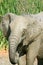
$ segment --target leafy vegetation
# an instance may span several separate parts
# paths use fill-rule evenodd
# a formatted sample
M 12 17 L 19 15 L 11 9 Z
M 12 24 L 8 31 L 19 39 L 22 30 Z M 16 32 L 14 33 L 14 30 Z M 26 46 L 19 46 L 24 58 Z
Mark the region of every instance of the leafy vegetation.
M 8 48 L 8 42 L 4 36 L 1 30 L 0 31 L 0 48 L 6 47 L 5 48 L 5 49 Z
M 37 13 L 41 11 L 43 11 L 43 0 L 2 0 L 2 1 L 0 4 L 0 14 L 2 15 L 8 12 L 10 12 L 18 14 L 22 14 L 27 13 L 25 14 L 32 13 Z M 1 1 L 1 0 L 0 0 L 0 1 Z
M 24 14 L 33 13 L 31 14 L 37 13 L 41 11 L 43 11 L 43 0 L 0 0 L 0 15 L 4 15 L 6 13 L 11 12 L 17 14 L 17 15 Z M 3 35 L 1 31 L 0 32 L 0 46 L 1 48 L 4 44 L 6 47 L 7 43 L 5 39 L 5 37 L 3 37 Z

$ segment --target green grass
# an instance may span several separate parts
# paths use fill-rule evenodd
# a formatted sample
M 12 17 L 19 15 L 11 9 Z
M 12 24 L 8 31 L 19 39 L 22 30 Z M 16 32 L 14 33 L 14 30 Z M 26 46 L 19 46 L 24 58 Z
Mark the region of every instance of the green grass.
M 0 31 L 0 48 L 6 47 L 7 49 L 8 47 L 8 42 L 4 36 L 1 30 Z
M 0 15 L 2 15 L 8 12 L 10 12 L 18 14 L 22 14 L 27 13 L 25 14 L 32 13 L 37 13 L 41 11 L 43 11 L 43 0 L 3 0 L 0 4 Z
M 16 14 L 18 15 L 23 14 L 33 13 L 31 14 L 37 13 L 43 11 L 43 0 L 0 0 L 0 15 L 5 15 L 3 14 L 11 12 Z M 0 46 L 1 48 L 4 44 L 6 47 L 7 44 L 5 38 L 6 37 L 3 37 L 1 30 L 0 32 Z

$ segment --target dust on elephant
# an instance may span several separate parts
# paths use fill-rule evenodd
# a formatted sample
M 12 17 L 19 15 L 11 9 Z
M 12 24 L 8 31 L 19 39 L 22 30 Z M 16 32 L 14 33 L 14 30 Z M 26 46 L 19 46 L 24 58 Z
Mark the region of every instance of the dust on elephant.
M 19 16 L 18 14 L 15 18 L 14 20 L 14 22 L 11 22 L 10 27 L 11 27 L 11 31 L 12 33 L 10 34 L 10 36 L 9 36 L 9 42 L 10 42 L 9 50 L 10 52 L 9 52 L 10 59 L 12 63 L 18 63 L 18 62 L 20 55 L 18 55 L 18 53 L 20 54 L 22 51 L 24 51 L 24 53 L 26 52 L 26 65 L 33 65 L 34 61 L 37 56 L 41 58 L 43 58 L 43 20 L 42 21 L 40 19 L 38 19 L 35 17 L 33 15 L 31 16 L 31 15 L 24 15 L 22 16 L 22 15 Z M 16 52 L 18 50 L 17 48 L 18 48 L 18 45 L 21 44 L 21 41 L 23 46 L 22 47 L 20 46 L 19 50 L 20 50 L 21 52 L 18 51 L 17 53 Z M 22 50 L 20 48 L 22 48 Z M 15 49 L 13 50 L 13 49 Z M 12 26 L 12 27 L 11 26 Z M 18 56 L 18 57 L 17 57 Z

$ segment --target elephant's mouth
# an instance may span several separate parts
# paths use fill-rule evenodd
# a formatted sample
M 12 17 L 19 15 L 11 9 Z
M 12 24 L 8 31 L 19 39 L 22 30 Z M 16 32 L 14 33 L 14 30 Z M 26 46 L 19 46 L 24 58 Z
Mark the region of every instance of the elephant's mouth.
M 19 57 L 24 55 L 25 53 L 26 55 L 27 50 L 26 52 L 27 45 L 24 45 L 23 47 L 23 39 L 18 46 L 16 51 L 18 51 L 19 55 Z

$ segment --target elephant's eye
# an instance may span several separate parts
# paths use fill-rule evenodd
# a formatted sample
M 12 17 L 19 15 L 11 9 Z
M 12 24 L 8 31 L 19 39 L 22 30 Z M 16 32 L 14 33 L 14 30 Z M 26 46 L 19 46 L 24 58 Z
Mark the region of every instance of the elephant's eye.
M 25 35 L 26 29 L 24 29 L 22 35 L 23 38 Z

